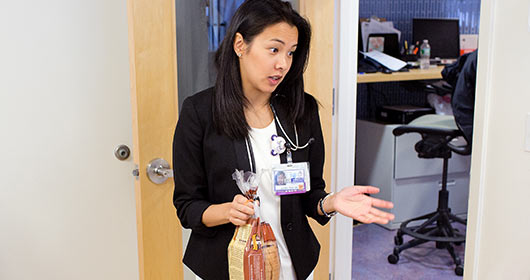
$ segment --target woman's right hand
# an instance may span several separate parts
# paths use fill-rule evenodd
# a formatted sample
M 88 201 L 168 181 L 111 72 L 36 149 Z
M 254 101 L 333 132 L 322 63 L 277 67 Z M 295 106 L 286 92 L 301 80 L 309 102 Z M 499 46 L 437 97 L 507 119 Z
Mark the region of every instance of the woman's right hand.
M 242 195 L 239 194 L 234 197 L 233 201 L 229 205 L 230 207 L 228 213 L 228 218 L 230 222 L 237 226 L 245 225 L 252 215 L 254 215 L 254 210 L 253 203 Z

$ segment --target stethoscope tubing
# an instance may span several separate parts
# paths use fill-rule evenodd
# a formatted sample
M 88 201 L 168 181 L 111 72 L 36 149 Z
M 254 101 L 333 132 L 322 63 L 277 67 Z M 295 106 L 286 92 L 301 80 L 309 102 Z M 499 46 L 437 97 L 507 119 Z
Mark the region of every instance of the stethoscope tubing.
M 291 146 L 287 148 L 286 146 L 287 150 L 296 151 L 300 149 L 303 149 L 309 146 L 314 140 L 314 138 L 310 138 L 307 143 L 302 146 L 298 146 L 299 142 L 299 138 L 298 136 L 296 124 L 294 124 L 295 140 L 297 144 L 293 143 L 293 142 L 285 131 L 278 117 L 274 106 L 270 103 L 271 110 L 272 110 L 275 122 L 278 126 L 289 143 L 287 145 Z M 245 139 L 248 157 L 249 159 L 250 169 L 252 172 L 256 172 L 255 168 L 256 164 L 255 163 L 255 159 L 252 147 L 249 140 L 248 135 Z

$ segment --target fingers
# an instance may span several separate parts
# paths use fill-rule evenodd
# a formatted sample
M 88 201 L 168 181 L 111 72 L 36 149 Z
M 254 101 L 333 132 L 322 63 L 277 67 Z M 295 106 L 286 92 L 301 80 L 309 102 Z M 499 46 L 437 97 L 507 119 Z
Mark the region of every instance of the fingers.
M 386 224 L 390 221 L 389 220 L 388 218 L 384 218 L 376 215 L 370 214 L 372 213 L 369 213 L 362 215 L 356 219 L 364 223 L 371 223 Z
M 374 194 L 379 193 L 379 188 L 371 186 L 356 186 L 359 191 L 363 193 Z
M 229 221 L 235 225 L 243 225 L 247 223 L 248 219 L 254 215 L 253 203 L 243 196 L 241 195 L 236 195 L 233 200 L 230 206 L 229 215 Z
M 231 217 L 229 220 L 231 223 L 237 226 L 241 226 L 246 224 L 248 219 L 247 220 L 243 220 Z
M 250 202 L 247 198 L 242 195 L 239 194 L 235 196 L 233 200 L 233 203 L 249 205 L 251 206 L 249 207 L 253 207 L 252 203 L 250 203 Z
M 389 220 L 393 220 L 394 219 L 394 215 L 390 213 L 386 212 L 383 211 L 375 208 L 371 208 L 369 213 L 376 217 L 387 220 L 385 223 L 385 224 L 388 223 Z
M 389 221 L 394 219 L 394 215 L 372 207 L 368 212 L 369 213 L 362 214 L 354 218 L 359 221 L 365 223 L 372 223 L 387 224 Z
M 364 223 L 372 223 L 387 224 L 389 221 L 394 219 L 396 217 L 392 214 L 373 207 L 370 207 L 367 214 L 360 215 L 360 219 L 357 219 Z M 386 208 L 392 208 L 393 204 L 390 202 L 378 199 L 372 198 L 372 206 Z
M 253 215 L 254 213 L 254 209 L 253 211 L 254 206 L 252 202 L 245 197 L 241 195 L 236 195 L 233 200 L 232 204 L 232 208 L 245 213 L 248 214 Z
M 244 209 L 249 212 L 244 212 L 236 208 L 232 208 L 231 210 L 230 208 L 229 218 L 234 218 L 247 221 L 253 214 L 253 210 L 248 211 L 250 210 Z
M 378 207 L 381 208 L 389 208 L 387 209 L 393 208 L 393 203 L 388 201 L 383 200 L 375 198 L 371 198 L 372 200 L 372 206 Z
M 358 193 L 375 194 L 380 192 L 379 188 L 371 186 L 354 185 L 344 189 L 347 189 L 354 190 L 354 193 Z

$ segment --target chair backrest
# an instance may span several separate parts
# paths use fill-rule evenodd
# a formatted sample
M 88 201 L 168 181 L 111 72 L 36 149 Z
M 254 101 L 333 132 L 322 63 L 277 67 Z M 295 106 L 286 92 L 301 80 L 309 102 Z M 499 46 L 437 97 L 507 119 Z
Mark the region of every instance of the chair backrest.
M 462 130 L 464 138 L 468 143 L 470 153 L 471 149 L 473 130 L 474 108 L 476 81 L 477 51 L 474 51 L 459 58 L 457 62 L 446 67 L 442 72 L 442 76 L 447 82 L 453 86 L 452 107 L 455 121 L 459 129 Z

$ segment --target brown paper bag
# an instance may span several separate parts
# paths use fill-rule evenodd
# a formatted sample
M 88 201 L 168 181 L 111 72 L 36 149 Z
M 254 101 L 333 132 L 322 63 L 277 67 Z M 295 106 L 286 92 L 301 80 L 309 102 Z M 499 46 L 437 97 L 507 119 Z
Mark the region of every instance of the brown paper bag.
M 262 223 L 261 227 L 263 232 L 263 238 L 264 242 L 263 247 L 263 251 L 265 263 L 265 280 L 279 280 L 280 274 L 280 262 L 278 249 L 275 237 L 271 227 L 268 223 Z
M 265 265 L 262 247 L 261 241 L 262 237 L 261 227 L 259 218 L 251 219 L 252 229 L 250 236 L 249 241 L 246 246 L 245 250 L 244 259 L 244 264 L 245 280 L 261 280 L 265 279 Z
M 230 280 L 245 280 L 244 267 L 244 257 L 245 249 L 250 237 L 252 229 L 252 224 L 247 224 L 245 225 L 236 227 L 234 235 L 228 247 L 228 254 L 229 272 Z

